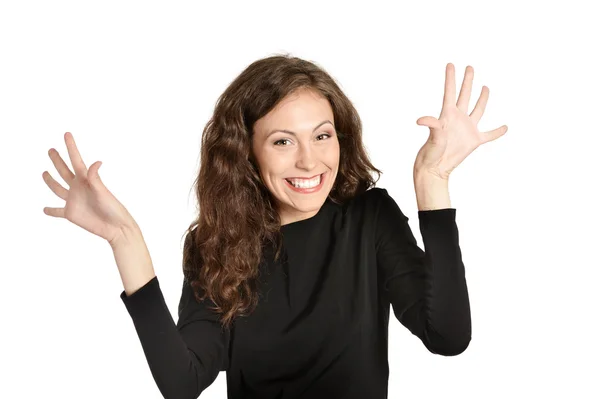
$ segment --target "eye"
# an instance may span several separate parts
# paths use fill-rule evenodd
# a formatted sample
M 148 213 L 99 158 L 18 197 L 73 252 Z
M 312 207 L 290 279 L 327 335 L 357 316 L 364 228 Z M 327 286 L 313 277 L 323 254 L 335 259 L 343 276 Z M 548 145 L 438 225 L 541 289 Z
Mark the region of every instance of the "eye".
M 289 141 L 289 139 L 282 139 L 275 141 L 273 144 L 277 146 L 284 146 L 286 145 L 282 145 L 278 144 L 278 143 L 286 141 Z M 327 136 L 327 138 L 330 138 L 332 136 L 328 133 L 323 133 L 316 137 Z M 320 140 L 318 141 L 322 141 L 324 140 Z
M 285 141 L 290 141 L 287 139 L 282 139 L 275 141 L 273 144 L 277 146 L 281 146 L 278 143 Z

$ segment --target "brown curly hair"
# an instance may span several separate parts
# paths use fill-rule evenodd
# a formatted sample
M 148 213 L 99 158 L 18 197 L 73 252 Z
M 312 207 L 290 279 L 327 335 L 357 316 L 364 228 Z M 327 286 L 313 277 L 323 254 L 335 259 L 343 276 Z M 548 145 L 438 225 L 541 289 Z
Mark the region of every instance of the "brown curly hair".
M 340 146 L 340 157 L 338 174 L 328 197 L 338 205 L 374 186 L 382 173 L 371 164 L 362 141 L 362 124 L 357 111 L 332 77 L 315 63 L 285 54 L 279 54 L 254 61 L 231 83 L 217 100 L 213 115 L 203 130 L 199 174 L 194 183 L 198 204 L 198 216 L 186 230 L 182 262 L 185 280 L 192 285 L 197 302 L 208 298 L 212 303 L 211 309 L 219 313 L 222 328 L 230 328 L 236 316 L 245 316 L 254 310 L 259 299 L 257 290 L 259 267 L 266 244 L 270 243 L 275 250 L 275 261 L 279 258 L 282 249 L 281 224 L 273 196 L 262 181 L 252 150 L 252 139 L 254 123 L 267 114 L 285 97 L 300 89 L 312 89 L 324 96 L 331 105 Z M 371 172 L 378 173 L 377 180 L 372 179 Z

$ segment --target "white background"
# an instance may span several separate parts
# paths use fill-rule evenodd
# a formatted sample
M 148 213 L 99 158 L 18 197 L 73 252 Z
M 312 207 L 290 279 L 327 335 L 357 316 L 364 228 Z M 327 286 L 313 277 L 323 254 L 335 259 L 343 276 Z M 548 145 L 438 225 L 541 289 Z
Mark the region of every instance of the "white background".
M 538 2 L 384 2 L 372 0 L 354 4 L 347 2 L 126 2 L 3 1 L 0 6 L 0 131 L 2 204 L 0 301 L 2 308 L 0 398 L 160 398 L 131 320 L 119 296 L 123 288 L 109 245 L 102 239 L 62 219 L 44 215 L 43 208 L 65 205 L 41 179 L 45 169 L 64 186 L 46 152 L 53 147 L 69 162 L 63 135 L 71 131 L 87 166 L 100 159 L 102 179 L 140 224 L 164 295 L 174 318 L 181 291 L 183 232 L 195 215 L 192 184 L 198 170 L 200 136 L 218 96 L 247 65 L 259 58 L 284 52 L 319 63 L 336 79 L 361 114 L 366 145 L 374 164 L 385 172 L 376 186 L 386 188 L 404 211 L 422 248 L 411 169 L 418 151 L 428 137 L 429 129 L 415 124 L 419 116 L 440 116 L 446 63 L 454 63 L 458 93 L 467 64 L 475 70 L 470 112 L 484 84 L 491 89 L 487 109 L 478 127 L 484 132 L 508 124 L 507 134 L 476 149 L 450 176 L 450 196 L 457 220 L 472 310 L 473 338 L 468 350 L 456 357 L 431 355 L 395 318 L 390 321 L 390 398 L 599 398 L 600 354 L 598 228 L 599 70 L 598 54 L 600 31 L 596 12 L 582 1 L 560 2 L 561 6 Z M 224 371 L 201 398 L 226 398 L 226 383 Z

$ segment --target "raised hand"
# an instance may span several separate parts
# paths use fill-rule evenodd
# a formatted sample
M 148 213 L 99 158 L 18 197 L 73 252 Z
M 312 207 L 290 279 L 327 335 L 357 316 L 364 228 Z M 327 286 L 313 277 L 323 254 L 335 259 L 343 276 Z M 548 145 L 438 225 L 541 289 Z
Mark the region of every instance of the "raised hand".
M 505 125 L 488 132 L 479 132 L 477 126 L 484 112 L 489 95 L 489 90 L 486 86 L 482 86 L 482 91 L 472 112 L 467 115 L 469 101 L 471 93 L 474 71 L 471 66 L 467 66 L 458 101 L 456 99 L 456 88 L 454 67 L 452 63 L 448 63 L 446 67 L 446 75 L 443 105 L 439 119 L 429 116 L 419 118 L 416 123 L 430 128 L 430 135 L 427 141 L 420 150 L 415 161 L 414 174 L 425 172 L 441 179 L 447 179 L 452 171 L 471 153 L 482 144 L 496 139 L 505 134 L 509 128 Z
M 105 239 L 112 245 L 122 238 L 126 231 L 139 227 L 127 210 L 104 185 L 99 176 L 98 170 L 102 162 L 98 161 L 93 164 L 87 169 L 81 157 L 71 133 L 67 132 L 64 137 L 68 153 L 73 167 L 74 174 L 69 168 L 55 149 L 51 148 L 48 153 L 59 174 L 70 188 L 66 189 L 54 179 L 47 171 L 43 172 L 42 177 L 51 190 L 60 198 L 66 201 L 64 208 L 43 207 L 44 213 L 50 216 L 64 218 L 90 232 Z

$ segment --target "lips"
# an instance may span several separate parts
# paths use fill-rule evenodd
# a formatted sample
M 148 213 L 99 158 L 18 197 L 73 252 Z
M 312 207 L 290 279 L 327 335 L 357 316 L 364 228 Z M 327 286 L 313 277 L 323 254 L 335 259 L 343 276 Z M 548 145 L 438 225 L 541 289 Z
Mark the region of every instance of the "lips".
M 308 178 L 300 177 L 295 177 L 285 178 L 288 179 L 295 179 L 310 180 L 316 178 L 318 176 L 320 176 L 324 174 L 326 172 L 322 172 L 324 173 L 318 174 Z
M 308 178 L 301 178 L 297 177 L 291 178 L 283 178 L 291 184 L 293 185 L 292 180 L 296 179 L 303 180 L 312 180 L 317 177 L 320 177 L 320 181 L 321 183 L 326 172 L 321 173 L 323 174 L 312 176 L 314 177 Z
M 292 184 L 291 184 L 287 178 L 282 179 L 286 182 L 287 187 L 288 187 L 293 191 L 299 193 L 306 194 L 310 194 L 315 193 L 321 190 L 321 189 L 324 185 L 325 179 L 327 172 L 325 172 L 320 175 L 316 175 L 321 177 L 320 178 L 320 182 L 314 187 L 308 188 L 304 188 L 296 187 Z

